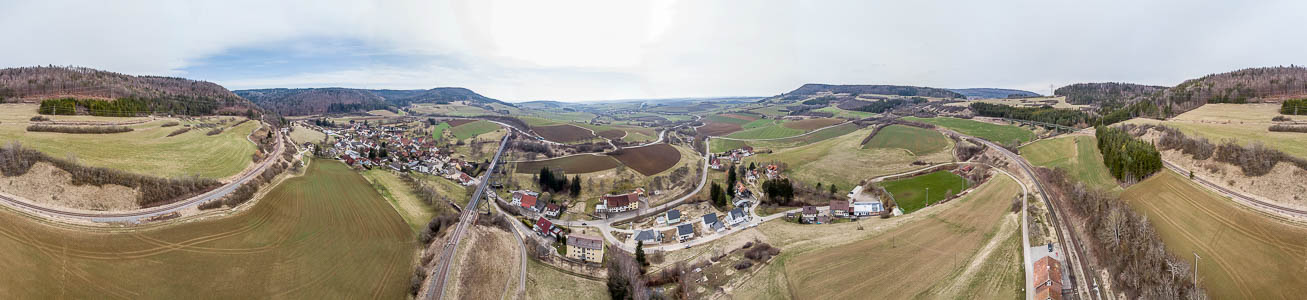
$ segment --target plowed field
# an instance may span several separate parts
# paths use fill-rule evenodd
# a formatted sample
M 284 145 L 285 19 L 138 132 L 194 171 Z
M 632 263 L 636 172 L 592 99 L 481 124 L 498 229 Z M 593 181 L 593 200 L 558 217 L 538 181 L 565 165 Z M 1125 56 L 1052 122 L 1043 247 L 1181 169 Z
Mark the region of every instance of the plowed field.
M 674 147 L 664 143 L 635 148 L 627 148 L 614 151 L 609 154 L 617 159 L 627 166 L 647 176 L 654 175 L 670 168 L 678 163 L 681 157 L 681 153 Z

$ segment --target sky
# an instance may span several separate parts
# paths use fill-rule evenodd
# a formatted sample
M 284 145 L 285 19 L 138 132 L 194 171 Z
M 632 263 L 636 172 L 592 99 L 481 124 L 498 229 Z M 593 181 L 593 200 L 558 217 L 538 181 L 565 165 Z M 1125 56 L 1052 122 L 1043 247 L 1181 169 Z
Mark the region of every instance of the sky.
M 215 82 L 232 89 L 287 87 L 330 87 L 416 89 L 457 86 L 507 101 L 551 100 L 574 101 L 645 98 L 767 96 L 786 92 L 806 83 L 851 84 L 891 84 L 955 88 L 1013 88 L 1048 94 L 1056 87 L 1079 82 L 1128 82 L 1171 86 L 1189 78 L 1250 67 L 1307 64 L 1307 1 L 1075 1 L 1069 0 L 915 1 L 714 1 L 706 0 L 602 1 L 406 0 L 368 1 L 315 0 L 297 1 L 122 1 L 0 0 L 0 66 L 75 65 L 131 74 L 175 76 Z

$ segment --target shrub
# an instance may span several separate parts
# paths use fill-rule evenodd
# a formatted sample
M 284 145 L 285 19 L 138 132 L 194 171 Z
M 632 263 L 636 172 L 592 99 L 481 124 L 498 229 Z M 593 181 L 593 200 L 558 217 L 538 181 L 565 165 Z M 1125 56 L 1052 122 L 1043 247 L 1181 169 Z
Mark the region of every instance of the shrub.
M 27 131 L 32 132 L 51 132 L 77 134 L 106 134 L 128 132 L 133 131 L 133 129 L 125 126 L 66 126 L 44 125 L 31 125 L 27 127 Z
M 44 116 L 38 115 L 30 118 L 30 121 L 38 122 L 41 121 L 50 121 L 50 119 Z
M 749 268 L 753 265 L 753 262 L 749 260 L 741 260 L 734 265 L 735 270 L 741 270 Z
M 215 128 L 214 128 L 207 132 L 206 131 L 206 135 L 211 136 L 219 134 L 223 132 L 223 128 L 219 127 Z
M 1279 122 L 1288 122 L 1292 121 L 1292 119 L 1286 116 L 1277 116 L 1272 118 L 1272 121 Z
M 1292 132 L 1307 133 L 1307 126 L 1302 126 L 1288 125 L 1276 124 L 1278 125 L 1273 125 L 1268 128 L 1269 131 L 1276 132 Z
M 161 125 L 160 127 L 168 127 L 177 126 L 181 123 L 174 121 L 169 121 L 171 122 L 167 122 Z
M 170 137 L 182 134 L 191 130 L 191 127 L 184 127 L 176 130 L 167 135 L 167 137 Z

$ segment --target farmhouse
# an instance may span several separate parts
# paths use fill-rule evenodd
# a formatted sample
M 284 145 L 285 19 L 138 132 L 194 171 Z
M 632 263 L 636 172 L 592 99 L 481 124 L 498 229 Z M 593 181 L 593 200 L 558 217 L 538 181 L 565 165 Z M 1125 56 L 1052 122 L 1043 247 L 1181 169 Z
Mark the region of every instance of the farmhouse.
M 694 230 L 692 224 L 683 224 L 677 226 L 678 241 L 683 242 L 689 239 L 694 237 Z
M 598 237 L 579 234 L 572 234 L 567 237 L 566 243 L 567 257 L 593 263 L 601 263 L 603 256 L 603 241 Z
M 863 186 L 858 185 L 860 186 L 855 186 L 847 196 L 847 198 L 852 199 L 856 199 L 856 196 L 860 194 L 863 190 Z
M 882 213 L 883 209 L 882 203 L 873 201 L 871 202 L 853 202 L 853 216 L 858 217 L 864 217 L 878 214 Z
M 811 223 L 815 222 L 818 216 L 818 211 L 816 207 L 811 205 L 802 207 L 801 215 L 800 217 L 803 222 L 807 223 Z
M 715 156 L 710 160 L 710 167 L 715 170 L 722 170 L 723 167 L 721 163 L 720 159 Z
M 726 222 L 731 226 L 735 226 L 748 221 L 749 216 L 741 207 L 737 207 L 728 212 Z
M 845 218 L 850 216 L 850 210 L 849 201 L 845 200 L 831 200 L 829 203 L 831 216 L 835 218 Z

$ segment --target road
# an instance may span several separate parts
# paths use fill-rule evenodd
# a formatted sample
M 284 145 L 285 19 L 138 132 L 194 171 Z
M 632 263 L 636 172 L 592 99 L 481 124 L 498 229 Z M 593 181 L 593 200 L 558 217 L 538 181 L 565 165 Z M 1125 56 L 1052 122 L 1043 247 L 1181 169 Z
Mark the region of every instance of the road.
M 570 221 L 560 220 L 554 221 L 556 225 L 569 226 L 594 226 L 601 227 L 601 230 L 606 232 L 610 230 L 609 224 L 622 222 L 642 217 L 650 216 L 679 205 L 683 202 L 696 196 L 702 189 L 705 185 L 708 178 L 709 156 L 704 154 L 701 172 L 701 180 L 693 190 L 679 198 L 657 206 L 649 208 L 644 208 L 629 212 L 619 213 L 615 216 L 601 220 L 579 221 Z M 705 140 L 705 147 L 709 147 L 709 140 Z
M 1265 201 L 1260 200 L 1255 197 L 1236 191 L 1226 188 L 1200 177 L 1194 176 L 1191 180 L 1219 194 L 1227 195 L 1236 201 L 1248 206 L 1269 212 L 1297 218 L 1307 218 L 1307 211 L 1282 206 Z M 1168 168 L 1186 177 L 1189 171 L 1188 171 L 1169 161 L 1163 160 L 1164 165 Z
M 499 147 L 489 167 L 481 179 L 476 190 L 463 211 L 459 222 L 442 252 L 439 266 L 434 275 L 429 277 L 428 288 L 423 299 L 441 299 L 443 295 L 443 288 L 447 281 L 448 270 L 463 235 L 469 226 L 474 224 L 478 216 L 476 208 L 479 200 L 485 193 L 487 186 L 511 135 L 507 133 L 503 138 Z
M 168 214 L 200 205 L 207 202 L 218 200 L 234 191 L 240 186 L 262 174 L 264 170 L 279 158 L 284 150 L 284 144 L 282 136 L 278 129 L 276 133 L 277 144 L 275 150 L 253 169 L 239 176 L 234 180 L 217 188 L 185 200 L 155 207 L 123 212 L 85 212 L 56 208 L 44 207 L 16 196 L 0 193 L 0 202 L 17 210 L 44 217 L 56 222 L 64 223 L 66 219 L 72 219 L 97 223 L 140 223 L 141 220 Z
M 1070 284 L 1074 290 L 1085 295 L 1092 299 L 1101 299 L 1101 295 L 1098 295 L 1097 287 L 1103 286 L 1098 282 L 1098 276 L 1083 258 L 1083 252 L 1079 246 L 1080 244 L 1073 229 L 1063 222 L 1057 217 L 1061 212 L 1054 203 L 1039 178 L 1034 173 L 1032 165 L 1022 157 L 1000 146 L 989 141 L 955 132 L 951 130 L 940 128 L 942 131 L 984 144 L 988 147 L 994 149 L 1018 164 L 1025 173 L 1030 177 L 1049 209 L 1050 220 L 1058 230 L 1056 232 L 1067 259 L 1073 270 Z M 1087 280 L 1089 284 L 1078 282 Z

